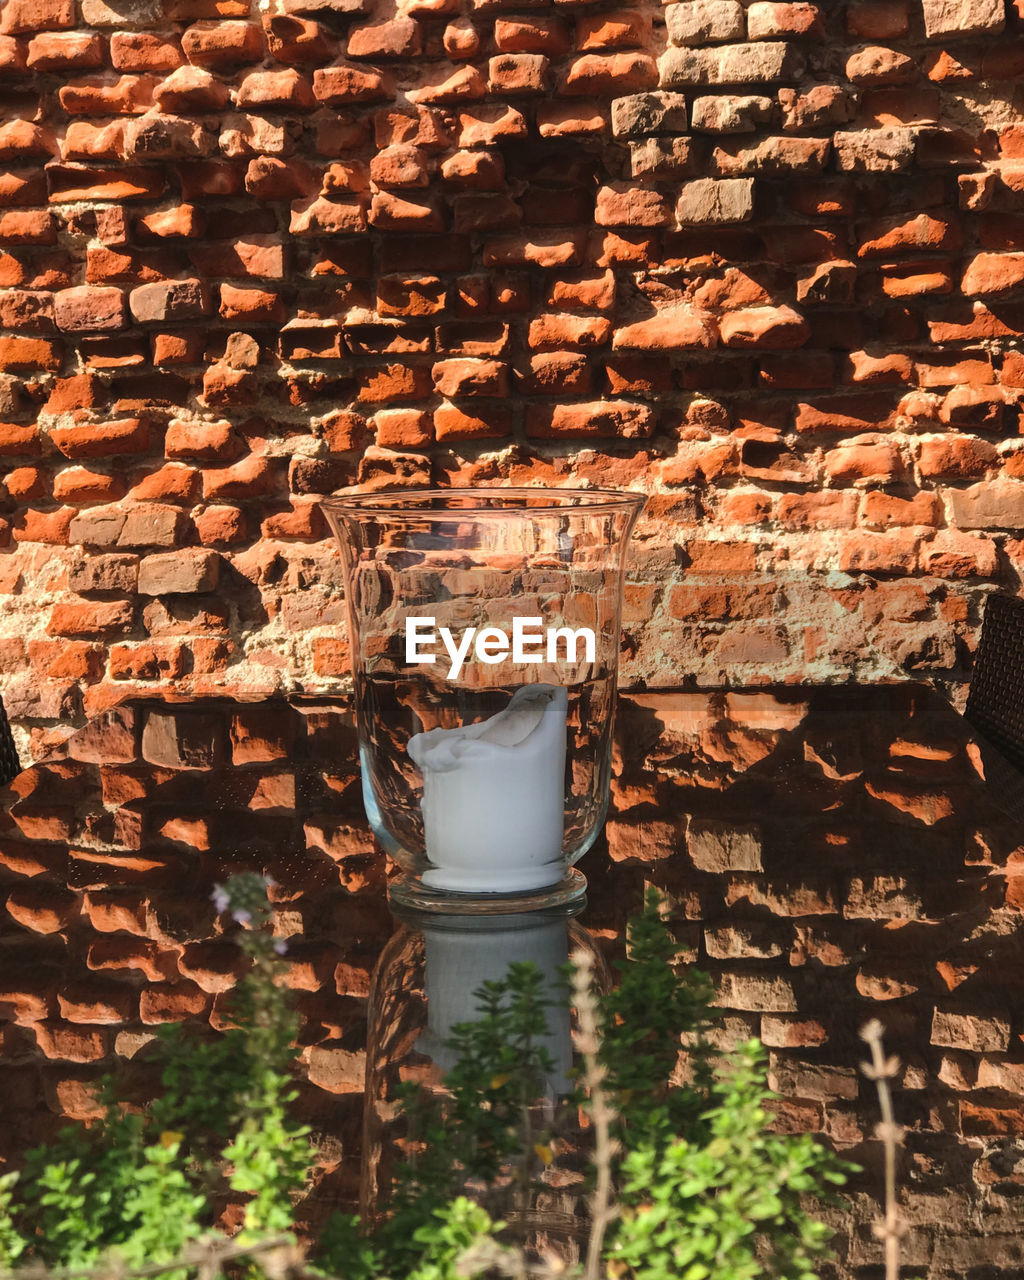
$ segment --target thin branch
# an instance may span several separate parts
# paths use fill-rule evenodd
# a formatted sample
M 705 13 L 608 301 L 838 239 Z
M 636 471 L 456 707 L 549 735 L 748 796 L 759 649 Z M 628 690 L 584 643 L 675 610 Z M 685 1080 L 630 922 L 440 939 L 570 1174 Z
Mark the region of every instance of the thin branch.
M 896 1195 L 896 1169 L 897 1147 L 902 1137 L 903 1130 L 894 1120 L 890 1082 L 897 1075 L 900 1066 L 899 1059 L 894 1056 L 886 1058 L 882 1041 L 883 1027 L 879 1021 L 873 1019 L 862 1028 L 860 1036 L 870 1047 L 872 1062 L 861 1064 L 861 1069 L 867 1078 L 875 1081 L 882 1120 L 874 1132 L 883 1140 L 885 1156 L 885 1217 L 874 1225 L 874 1234 L 885 1242 L 885 1280 L 899 1280 L 901 1240 L 906 1233 L 906 1225 L 899 1214 Z
M 597 1174 L 595 1188 L 591 1201 L 591 1225 L 583 1280 L 599 1280 L 604 1240 L 608 1227 L 619 1212 L 612 1202 L 612 1162 L 618 1150 L 618 1143 L 612 1135 L 612 1124 L 617 1116 L 604 1088 L 606 1069 L 598 1060 L 599 1040 L 598 1010 L 593 981 L 593 956 L 582 950 L 576 950 L 571 957 L 573 968 L 573 996 L 579 1019 L 577 1046 L 583 1058 L 584 1069 L 582 1078 L 590 1097 L 590 1110 L 595 1132 L 595 1163 Z
M 240 1258 L 272 1254 L 281 1250 L 281 1264 L 276 1270 L 281 1274 L 291 1274 L 302 1263 L 302 1254 L 294 1238 L 288 1235 L 277 1235 L 264 1240 L 247 1243 L 211 1237 L 188 1244 L 177 1257 L 166 1261 L 137 1267 L 125 1267 L 114 1258 L 92 1268 L 49 1268 L 41 1263 L 31 1263 L 16 1270 L 0 1270 L 0 1280 L 144 1280 L 182 1269 L 198 1269 L 201 1275 L 215 1275 L 224 1263 Z

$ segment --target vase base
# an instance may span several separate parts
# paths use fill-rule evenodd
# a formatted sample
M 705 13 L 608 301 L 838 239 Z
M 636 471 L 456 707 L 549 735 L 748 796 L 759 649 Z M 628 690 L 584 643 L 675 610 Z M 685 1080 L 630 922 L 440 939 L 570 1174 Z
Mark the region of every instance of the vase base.
M 506 915 L 563 907 L 581 906 L 585 899 L 587 883 L 585 875 L 571 867 L 558 883 L 538 888 L 532 887 L 518 891 L 505 891 L 452 889 L 432 878 L 432 872 L 420 879 L 403 876 L 389 886 L 388 895 L 391 905 L 400 909 L 457 915 Z

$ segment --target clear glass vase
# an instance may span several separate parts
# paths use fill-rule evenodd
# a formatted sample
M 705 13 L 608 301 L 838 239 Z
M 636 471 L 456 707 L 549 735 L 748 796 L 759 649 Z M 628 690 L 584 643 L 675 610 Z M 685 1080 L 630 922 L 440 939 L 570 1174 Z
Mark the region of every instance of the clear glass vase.
M 569 868 L 589 849 L 601 829 L 607 805 L 626 549 L 630 533 L 645 500 L 638 494 L 595 490 L 455 489 L 356 495 L 325 500 L 321 505 L 342 549 L 365 807 L 376 837 L 407 874 L 392 892 L 412 904 L 443 909 L 446 895 L 566 894 L 575 897 L 586 882 Z

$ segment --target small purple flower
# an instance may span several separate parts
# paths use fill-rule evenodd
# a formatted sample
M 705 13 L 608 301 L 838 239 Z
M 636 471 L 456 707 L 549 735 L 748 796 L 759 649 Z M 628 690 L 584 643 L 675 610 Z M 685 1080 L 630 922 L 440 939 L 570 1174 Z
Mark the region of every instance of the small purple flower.
M 237 923 L 244 924 L 249 924 L 252 919 L 252 913 L 244 908 L 236 908 L 232 913 L 232 917 Z
M 282 938 L 276 938 L 273 943 L 273 949 L 277 955 L 282 956 L 286 954 L 288 950 L 288 945 L 286 940 Z
M 211 899 L 218 914 L 225 912 L 228 908 L 230 904 L 230 897 L 228 891 L 223 885 L 216 884 L 211 895 Z

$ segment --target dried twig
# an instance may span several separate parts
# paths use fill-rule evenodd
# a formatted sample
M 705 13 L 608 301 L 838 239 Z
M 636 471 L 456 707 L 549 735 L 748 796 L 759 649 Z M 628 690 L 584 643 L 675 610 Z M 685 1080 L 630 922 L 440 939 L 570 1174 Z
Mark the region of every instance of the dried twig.
M 619 1211 L 612 1201 L 612 1162 L 618 1150 L 618 1144 L 611 1130 L 616 1113 L 603 1086 L 607 1071 L 598 1059 L 599 1039 L 598 1011 L 593 984 L 593 956 L 582 950 L 576 950 L 571 957 L 573 968 L 573 996 L 579 1019 L 577 1045 L 583 1059 L 583 1081 L 590 1095 L 590 1112 L 594 1126 L 596 1182 L 591 1202 L 591 1225 L 583 1280 L 599 1280 L 602 1250 L 606 1231 Z
M 900 1262 L 900 1246 L 907 1229 L 899 1213 L 896 1198 L 896 1165 L 897 1147 L 903 1137 L 903 1129 L 895 1123 L 891 1095 L 890 1081 L 897 1076 L 900 1066 L 899 1059 L 894 1056 L 886 1057 L 882 1040 L 883 1026 L 878 1020 L 870 1020 L 859 1033 L 871 1050 L 872 1062 L 860 1064 L 865 1076 L 876 1084 L 882 1120 L 874 1132 L 883 1141 L 885 1156 L 885 1217 L 874 1224 L 874 1234 L 885 1243 L 885 1280 L 899 1280 Z
M 260 1241 L 246 1243 L 210 1236 L 187 1245 L 177 1257 L 166 1261 L 137 1267 L 126 1267 L 113 1258 L 93 1268 L 49 1268 L 41 1263 L 31 1263 L 14 1271 L 0 1270 L 0 1280 L 145 1280 L 179 1270 L 197 1270 L 200 1279 L 216 1277 L 225 1262 L 241 1258 L 263 1256 L 264 1270 L 274 1277 L 294 1277 L 304 1272 L 302 1251 L 292 1236 L 277 1235 Z

